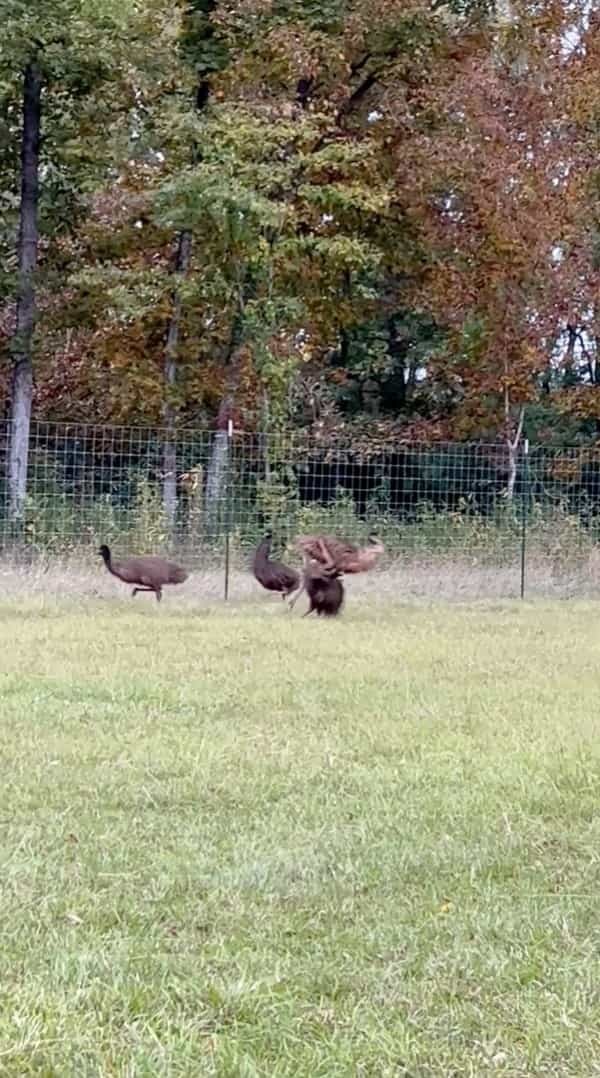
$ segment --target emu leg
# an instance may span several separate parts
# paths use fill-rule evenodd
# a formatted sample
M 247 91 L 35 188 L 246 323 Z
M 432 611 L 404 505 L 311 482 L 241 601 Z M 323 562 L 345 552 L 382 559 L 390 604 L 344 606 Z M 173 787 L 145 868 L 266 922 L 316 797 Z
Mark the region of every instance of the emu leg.
M 332 558 L 331 555 L 323 541 L 319 538 L 318 543 L 322 558 L 318 559 L 327 572 L 332 572 L 335 568 L 335 562 Z
M 162 590 L 160 586 L 153 590 L 155 590 L 156 598 L 159 603 L 162 599 Z
M 305 590 L 305 585 L 303 582 L 302 584 L 294 597 L 290 600 L 289 605 L 289 609 L 292 610 L 299 597 L 302 595 Z

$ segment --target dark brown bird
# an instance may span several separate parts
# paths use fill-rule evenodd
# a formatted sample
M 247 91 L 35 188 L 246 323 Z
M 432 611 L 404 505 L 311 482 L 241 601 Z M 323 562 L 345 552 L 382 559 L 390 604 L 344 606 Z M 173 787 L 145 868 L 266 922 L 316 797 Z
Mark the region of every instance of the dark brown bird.
M 281 562 L 270 559 L 272 533 L 267 533 L 255 552 L 253 567 L 254 576 L 265 589 L 281 593 L 283 600 L 300 586 L 300 574 L 294 569 L 285 565 Z
M 292 608 L 306 587 L 306 569 L 311 563 L 320 565 L 330 577 L 345 574 L 354 574 L 372 569 L 384 548 L 383 543 L 374 535 L 369 535 L 368 546 L 361 548 L 347 542 L 328 535 L 308 535 L 297 538 L 296 544 L 303 553 L 305 575 L 302 587 L 292 600 L 289 607 Z
M 132 592 L 132 598 L 139 592 L 153 592 L 159 602 L 162 598 L 162 586 L 184 583 L 188 576 L 187 571 L 175 564 L 157 556 L 149 555 L 113 560 L 108 546 L 103 543 L 98 552 L 102 557 L 109 572 L 125 583 L 135 585 Z
M 311 562 L 304 570 L 304 588 L 308 595 L 310 606 L 304 617 L 314 612 L 319 616 L 332 617 L 339 615 L 344 601 L 344 591 L 342 583 L 338 575 L 327 572 L 315 562 Z

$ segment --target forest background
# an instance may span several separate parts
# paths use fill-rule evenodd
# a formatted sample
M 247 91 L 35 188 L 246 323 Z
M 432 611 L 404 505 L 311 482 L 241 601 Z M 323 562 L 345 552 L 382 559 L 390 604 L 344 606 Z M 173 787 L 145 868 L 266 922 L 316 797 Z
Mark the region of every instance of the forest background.
M 600 427 L 600 18 L 589 0 L 497 3 L 423 0 L 179 0 L 0 0 L 0 305 L 1 395 L 10 433 L 6 472 L 12 514 L 18 517 L 25 504 L 30 419 L 148 427 L 224 430 L 230 418 L 239 432 L 304 430 L 325 445 L 343 434 L 344 444 L 383 453 L 397 446 L 453 441 L 500 442 L 514 465 L 524 438 L 554 446 L 596 443 Z

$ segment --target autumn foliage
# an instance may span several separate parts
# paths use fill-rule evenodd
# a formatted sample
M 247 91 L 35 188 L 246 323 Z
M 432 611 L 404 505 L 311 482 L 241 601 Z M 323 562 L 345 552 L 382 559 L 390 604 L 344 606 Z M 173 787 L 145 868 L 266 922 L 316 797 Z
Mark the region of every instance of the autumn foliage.
M 551 437 L 560 416 L 561 438 L 595 438 L 600 417 L 599 29 L 587 3 L 517 2 L 496 11 L 479 3 L 439 5 L 418 0 L 306 3 L 265 0 L 190 0 L 174 6 L 153 0 L 152 18 L 132 13 L 132 48 L 107 77 L 91 86 L 80 111 L 73 107 L 74 73 L 56 73 L 48 86 L 42 187 L 46 184 L 35 353 L 35 410 L 43 417 L 157 425 L 169 406 L 178 423 L 214 425 L 226 405 L 248 429 L 273 424 L 310 425 L 328 433 L 343 425 L 360 437 L 407 439 Z M 16 153 L 20 55 L 14 50 L 3 92 L 7 108 L 1 147 L 6 218 L 0 340 L 10 365 L 19 164 Z M 176 380 L 165 385 L 165 349 L 177 311 Z M 180 237 L 191 236 L 190 263 L 175 273 Z

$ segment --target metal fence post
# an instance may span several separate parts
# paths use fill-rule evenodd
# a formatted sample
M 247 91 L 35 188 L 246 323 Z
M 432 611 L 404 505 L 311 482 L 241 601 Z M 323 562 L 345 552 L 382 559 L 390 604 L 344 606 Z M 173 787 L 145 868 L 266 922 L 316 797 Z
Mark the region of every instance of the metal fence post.
M 226 487 L 225 524 L 225 564 L 224 587 L 224 601 L 228 601 L 229 595 L 230 563 L 230 539 L 231 517 L 231 502 L 232 498 L 231 483 L 231 477 L 232 473 L 231 464 L 231 458 L 233 431 L 233 421 L 229 417 L 227 427 L 227 464 Z
M 523 448 L 524 455 L 523 472 L 522 521 L 521 522 L 521 547 L 520 570 L 520 597 L 522 601 L 525 597 L 526 567 L 526 551 L 527 525 L 529 494 L 529 440 L 525 438 Z

